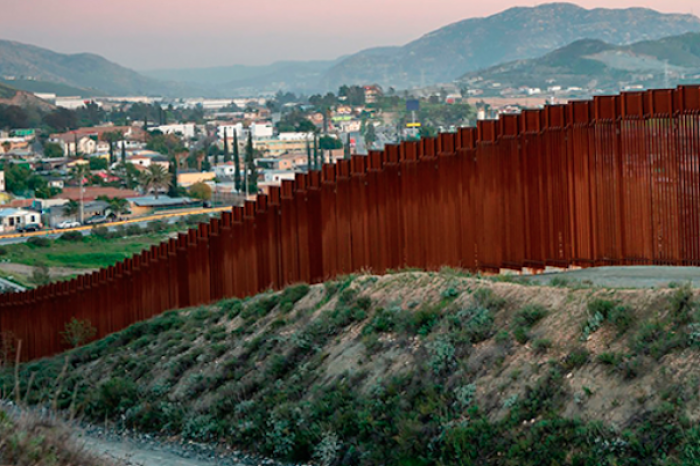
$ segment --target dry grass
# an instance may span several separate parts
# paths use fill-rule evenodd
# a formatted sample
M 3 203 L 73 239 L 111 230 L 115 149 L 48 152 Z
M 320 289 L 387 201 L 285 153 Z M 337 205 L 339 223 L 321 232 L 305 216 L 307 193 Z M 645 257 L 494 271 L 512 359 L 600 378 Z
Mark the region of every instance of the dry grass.
M 0 463 L 18 466 L 116 466 L 116 464 L 87 452 L 73 440 L 69 428 L 55 421 L 41 418 L 33 414 L 24 413 L 16 420 L 0 409 Z

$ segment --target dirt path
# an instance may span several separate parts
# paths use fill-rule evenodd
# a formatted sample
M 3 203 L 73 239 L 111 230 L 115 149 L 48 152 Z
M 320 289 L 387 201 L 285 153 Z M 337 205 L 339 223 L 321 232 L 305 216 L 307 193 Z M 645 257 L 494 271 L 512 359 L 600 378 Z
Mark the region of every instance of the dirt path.
M 121 466 L 255 466 L 259 465 L 272 466 L 281 466 L 273 460 L 259 458 L 236 451 L 221 451 L 212 446 L 203 444 L 170 442 L 147 434 L 142 434 L 131 431 L 117 433 L 94 426 L 84 426 L 75 430 L 75 439 L 88 451 L 97 455 L 113 460 Z
M 571 283 L 589 283 L 596 286 L 619 288 L 649 288 L 665 286 L 672 282 L 678 283 L 691 282 L 694 287 L 700 287 L 700 268 L 696 267 L 637 266 L 623 266 L 619 267 L 600 267 L 556 273 L 548 273 L 526 277 L 528 281 L 537 283 L 548 284 L 554 279 L 564 279 Z
M 16 274 L 28 276 L 32 275 L 34 268 L 33 266 L 9 262 L 2 262 L 0 265 L 0 270 L 9 274 Z M 49 274 L 56 277 L 69 276 L 93 272 L 97 269 L 83 269 L 64 267 L 49 267 Z

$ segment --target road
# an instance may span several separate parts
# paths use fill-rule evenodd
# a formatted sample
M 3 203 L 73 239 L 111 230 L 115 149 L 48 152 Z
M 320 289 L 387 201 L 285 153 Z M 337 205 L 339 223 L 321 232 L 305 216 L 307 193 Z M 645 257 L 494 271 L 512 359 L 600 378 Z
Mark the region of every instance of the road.
M 646 288 L 667 286 L 671 282 L 680 283 L 691 282 L 694 287 L 700 287 L 700 268 L 696 267 L 639 266 L 621 266 L 617 267 L 600 267 L 562 272 L 546 273 L 538 275 L 526 276 L 529 282 L 545 284 L 550 284 L 553 279 L 564 279 L 573 284 L 578 283 L 589 283 L 596 286 L 616 288 Z
M 111 229 L 121 225 L 135 224 L 140 226 L 144 226 L 153 221 L 162 220 L 173 222 L 180 218 L 193 215 L 204 214 L 212 214 L 231 210 L 232 206 L 223 207 L 174 212 L 154 215 L 115 222 L 106 223 L 98 225 Z M 26 242 L 30 237 L 39 236 L 55 239 L 64 233 L 70 231 L 78 231 L 86 235 L 90 235 L 94 226 L 82 226 L 77 228 L 65 229 L 43 230 L 38 232 L 24 233 L 17 233 L 0 235 L 0 245 L 8 245 Z

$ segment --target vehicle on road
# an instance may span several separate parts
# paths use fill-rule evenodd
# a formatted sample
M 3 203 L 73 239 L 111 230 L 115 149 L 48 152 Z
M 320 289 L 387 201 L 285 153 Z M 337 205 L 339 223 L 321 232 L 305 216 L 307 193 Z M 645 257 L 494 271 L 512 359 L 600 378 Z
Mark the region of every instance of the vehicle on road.
M 42 228 L 40 224 L 34 223 L 28 223 L 26 224 L 17 226 L 16 231 L 21 233 L 28 232 L 33 232 L 40 231 Z
M 84 223 L 87 225 L 93 225 L 107 223 L 108 221 L 107 217 L 102 215 L 96 215 L 87 219 Z
M 61 222 L 56 225 L 56 228 L 61 229 L 63 229 L 76 228 L 81 226 L 81 224 L 76 221 L 66 220 Z

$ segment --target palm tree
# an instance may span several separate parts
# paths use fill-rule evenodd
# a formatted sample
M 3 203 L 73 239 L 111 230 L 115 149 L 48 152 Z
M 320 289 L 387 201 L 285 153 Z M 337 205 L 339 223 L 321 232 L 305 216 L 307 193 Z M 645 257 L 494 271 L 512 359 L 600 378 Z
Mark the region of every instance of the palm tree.
M 82 224 L 84 220 L 84 213 L 83 190 L 84 184 L 90 174 L 89 164 L 85 163 L 76 163 L 72 168 L 70 173 L 71 179 L 79 181 L 79 193 L 80 197 L 79 210 L 80 215 L 79 218 Z
M 140 183 L 146 193 L 153 189 L 156 200 L 158 198 L 159 190 L 169 187 L 171 183 L 170 174 L 161 165 L 151 164 L 142 174 Z
M 70 217 L 74 217 L 79 213 L 80 209 L 80 204 L 76 201 L 71 199 L 64 205 L 63 210 L 65 216 Z

